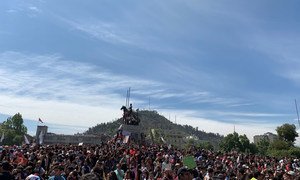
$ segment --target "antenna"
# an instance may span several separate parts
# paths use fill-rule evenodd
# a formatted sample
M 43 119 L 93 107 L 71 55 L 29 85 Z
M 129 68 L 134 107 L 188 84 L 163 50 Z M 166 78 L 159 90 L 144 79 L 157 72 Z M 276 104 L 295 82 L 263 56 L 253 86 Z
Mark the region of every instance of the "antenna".
M 128 100 L 128 91 L 127 89 L 126 96 L 126 100 L 125 105 L 127 108 Z
M 129 107 L 130 99 L 131 88 L 129 87 L 128 93 L 129 91 L 128 96 L 128 102 L 127 107 Z
M 149 97 L 149 112 L 150 110 L 150 95 Z
M 126 101 L 125 106 L 128 107 L 129 107 L 130 91 L 130 86 L 129 89 L 127 91 L 126 97 Z
M 296 99 L 295 98 L 295 103 L 297 115 L 298 121 L 299 127 L 300 125 L 300 123 L 298 110 L 297 103 Z

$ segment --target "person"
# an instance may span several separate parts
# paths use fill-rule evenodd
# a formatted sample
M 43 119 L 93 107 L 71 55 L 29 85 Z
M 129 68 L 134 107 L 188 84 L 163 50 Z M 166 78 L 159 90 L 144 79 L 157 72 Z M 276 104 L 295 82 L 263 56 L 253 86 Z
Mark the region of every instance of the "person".
M 44 176 L 45 172 L 46 172 L 44 168 L 42 166 L 42 161 L 40 160 L 38 160 L 34 169 L 34 171 L 37 171 L 39 176 L 41 177 Z
M 204 180 L 208 180 L 212 178 L 214 170 L 210 167 L 207 169 L 207 172 L 205 176 L 204 175 Z
M 75 170 L 74 170 L 70 172 L 67 178 L 67 180 L 79 180 L 79 176 L 77 171 Z
M 178 169 L 177 174 L 178 180 L 191 180 L 193 179 L 193 175 L 191 173 L 186 167 L 182 167 Z
M 107 176 L 107 180 L 118 180 L 118 179 L 115 172 L 114 171 L 110 171 L 112 172 L 109 172 Z
M 113 172 L 115 172 L 118 179 L 119 180 L 123 180 L 125 174 L 123 170 L 121 169 L 121 165 L 119 162 L 116 167 L 116 170 Z
M 133 110 L 132 108 L 132 104 L 130 104 L 129 109 L 129 115 L 131 115 Z
M 1 166 L 1 170 L 0 177 L 1 180 L 14 180 L 14 177 L 11 173 L 12 167 L 8 161 L 3 161 L 0 166 Z
M 66 180 L 64 176 L 63 177 L 62 173 L 64 169 L 62 166 L 56 166 L 53 168 L 54 174 L 53 176 L 50 176 L 48 180 Z
M 25 180 L 41 180 L 41 178 L 39 176 L 39 170 L 37 169 L 35 169 L 33 173 L 28 176 L 27 176 Z

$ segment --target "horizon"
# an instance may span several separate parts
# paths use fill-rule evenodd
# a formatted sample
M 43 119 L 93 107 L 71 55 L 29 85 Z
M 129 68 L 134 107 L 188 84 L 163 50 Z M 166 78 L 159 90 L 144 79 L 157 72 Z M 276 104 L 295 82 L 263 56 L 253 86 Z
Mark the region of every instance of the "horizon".
M 0 30 L 0 114 L 12 116 L 19 111 L 26 120 L 36 120 L 40 118 L 46 123 L 53 125 L 55 133 L 62 131 L 60 126 L 65 125 L 76 134 L 84 128 L 112 120 L 123 115 L 119 108 L 125 104 L 126 90 L 131 86 L 131 101 L 134 109 L 153 109 L 172 120 L 199 128 L 207 132 L 216 132 L 225 136 L 233 131 L 233 126 L 238 134 L 246 134 L 249 140 L 253 142 L 253 136 L 270 132 L 274 133 L 276 128 L 284 123 L 295 124 L 299 133 L 299 127 L 294 100 L 299 100 L 300 80 L 299 42 L 300 27 L 299 23 L 300 15 L 298 9 L 300 2 L 294 1 L 258 1 L 244 2 L 236 0 L 214 2 L 207 0 L 200 1 L 166 0 L 116 2 L 104 0 L 84 2 L 76 0 L 72 1 L 58 1 L 30 0 L 25 2 L 20 0 L 11 1 L 5 0 L 0 9 L 0 20 L 3 25 Z
M 39 120 L 33 120 L 23 119 L 24 123 L 23 123 L 27 128 L 27 134 L 32 135 L 30 136 L 35 136 L 37 127 L 40 126 L 47 126 L 48 128 L 48 133 L 52 133 L 66 135 L 70 135 L 81 134 L 85 132 L 90 128 L 94 128 L 100 124 L 97 124 L 93 126 L 85 126 L 87 127 L 81 126 L 70 126 L 66 124 L 56 124 L 41 122 Z M 139 111 L 148 111 L 157 112 L 158 114 L 159 115 L 163 117 L 172 123 L 183 126 L 189 124 L 183 124 L 185 123 L 178 124 L 175 116 L 174 122 L 168 118 L 160 114 L 160 113 L 153 109 L 154 110 L 152 110 L 143 109 Z M 266 132 L 262 134 L 257 134 L 252 137 L 248 138 L 251 142 L 255 141 L 254 140 L 254 136 L 261 135 L 265 135 L 263 134 L 270 133 L 278 135 L 277 134 L 275 130 L 275 133 L 273 132 Z M 13 116 L 6 115 L 2 114 L 0 114 L 0 121 L 1 123 L 5 120 L 2 121 L 1 119 L 6 119 Z M 217 134 L 221 136 L 225 136 L 223 135 L 222 135 L 217 132 L 209 132 L 202 129 L 198 129 L 198 131 L 203 131 L 206 133 L 210 133 Z M 103 123 L 112 123 L 123 117 L 120 117 L 113 120 L 105 122 Z M 299 138 L 296 138 L 295 146 L 299 146 Z M 74 133 L 74 127 L 77 127 L 78 132 Z M 235 125 L 231 134 L 235 132 Z M 195 126 L 191 126 L 194 128 L 198 127 L 199 126 L 194 127 Z M 240 135 L 244 135 L 239 133 L 238 133 Z

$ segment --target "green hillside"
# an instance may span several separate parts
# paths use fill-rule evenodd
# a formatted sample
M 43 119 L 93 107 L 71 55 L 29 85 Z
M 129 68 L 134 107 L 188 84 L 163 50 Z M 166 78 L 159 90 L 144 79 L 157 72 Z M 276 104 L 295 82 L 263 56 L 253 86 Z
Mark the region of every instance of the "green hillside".
M 188 125 L 179 125 L 172 122 L 163 116 L 159 115 L 156 111 L 141 110 L 143 111 L 139 111 L 139 117 L 141 121 L 140 125 L 143 132 L 148 136 L 150 136 L 151 129 L 154 129 L 160 132 L 168 131 L 169 132 L 176 132 L 181 134 L 185 137 L 190 136 L 196 137 L 199 141 L 206 141 L 210 142 L 215 145 L 224 137 L 220 135 L 213 133 L 209 133 L 202 131 L 196 130 L 198 129 Z M 95 126 L 88 129 L 85 133 L 86 134 L 104 134 L 112 136 L 116 134 L 117 130 L 122 123 L 122 119 L 121 118 L 111 122 L 99 124 Z

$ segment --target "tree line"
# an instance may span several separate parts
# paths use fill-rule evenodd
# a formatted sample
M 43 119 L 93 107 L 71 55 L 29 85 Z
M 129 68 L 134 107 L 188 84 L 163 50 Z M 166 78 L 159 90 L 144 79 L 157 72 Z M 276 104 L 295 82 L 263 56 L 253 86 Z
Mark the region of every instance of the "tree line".
M 260 140 L 257 144 L 251 143 L 244 133 L 242 136 L 235 132 L 227 135 L 223 139 L 220 143 L 220 150 L 225 152 L 236 151 L 246 153 L 258 154 L 266 156 L 270 156 L 281 157 L 289 156 L 300 157 L 300 148 L 295 146 L 296 137 L 300 136 L 296 131 L 296 126 L 293 124 L 286 124 L 276 127 L 277 137 L 274 141 L 270 139 L 266 136 Z

